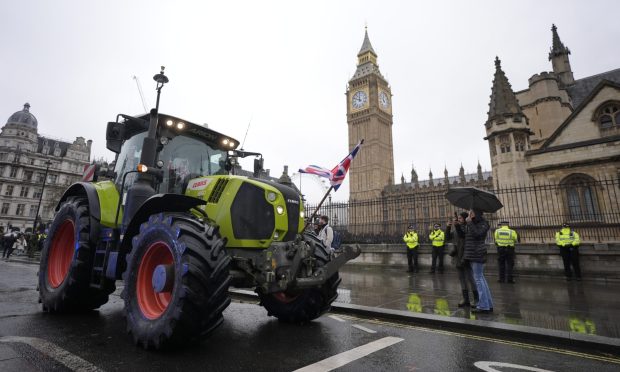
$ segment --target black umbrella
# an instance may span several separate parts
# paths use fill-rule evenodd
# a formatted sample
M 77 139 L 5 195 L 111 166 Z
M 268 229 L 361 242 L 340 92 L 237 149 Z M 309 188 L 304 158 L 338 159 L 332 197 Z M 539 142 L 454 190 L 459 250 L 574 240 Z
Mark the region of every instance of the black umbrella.
M 465 209 L 477 209 L 483 212 L 493 213 L 502 208 L 503 205 L 494 193 L 473 187 L 455 187 L 448 190 L 445 195 L 446 199 L 453 205 Z

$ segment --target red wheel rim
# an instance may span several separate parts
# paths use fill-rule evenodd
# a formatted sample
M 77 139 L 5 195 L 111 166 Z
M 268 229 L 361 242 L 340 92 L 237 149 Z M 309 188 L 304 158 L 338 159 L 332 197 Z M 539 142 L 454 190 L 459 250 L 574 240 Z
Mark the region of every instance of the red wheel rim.
M 149 319 L 155 319 L 161 316 L 166 310 L 170 302 L 173 290 L 159 293 L 154 290 L 152 282 L 154 270 L 159 265 L 169 265 L 174 263 L 172 252 L 170 248 L 166 243 L 159 241 L 150 245 L 144 254 L 139 265 L 136 290 L 138 304 L 143 315 Z
M 47 276 L 48 282 L 52 288 L 57 288 L 62 284 L 68 274 L 75 250 L 75 225 L 73 221 L 68 219 L 63 221 L 53 238 L 50 249 L 47 268 Z
M 286 292 L 275 292 L 277 293 L 273 293 L 273 297 L 277 300 L 283 303 L 289 303 L 295 300 L 298 296 L 296 295 L 287 294 Z

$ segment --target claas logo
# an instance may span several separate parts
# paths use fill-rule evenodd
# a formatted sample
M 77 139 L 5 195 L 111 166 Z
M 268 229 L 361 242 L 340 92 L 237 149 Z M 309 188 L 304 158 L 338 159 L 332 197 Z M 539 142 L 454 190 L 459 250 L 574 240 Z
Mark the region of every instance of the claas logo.
M 201 190 L 205 188 L 208 184 L 210 180 L 205 178 L 205 179 L 195 181 L 191 184 L 190 189 L 193 190 Z

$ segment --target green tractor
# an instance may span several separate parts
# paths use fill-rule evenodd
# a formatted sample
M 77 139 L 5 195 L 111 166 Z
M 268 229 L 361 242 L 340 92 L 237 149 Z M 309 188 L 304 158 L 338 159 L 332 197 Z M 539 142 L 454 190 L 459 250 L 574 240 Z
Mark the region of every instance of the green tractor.
M 115 168 L 108 180 L 97 182 L 81 182 L 71 185 L 60 199 L 42 252 L 38 287 L 44 312 L 61 313 L 95 309 L 106 303 L 118 280 L 124 280 L 123 300 L 128 331 L 136 344 L 149 348 L 158 349 L 199 341 L 223 322 L 222 314 L 230 302 L 229 287 L 254 288 L 268 314 L 286 322 L 306 322 L 321 316 L 336 298 L 339 282 L 338 268 L 359 255 L 359 247 L 345 246 L 342 252 L 335 254 L 322 244 L 314 234 L 304 232 L 304 210 L 299 194 L 291 187 L 257 178 L 231 175 L 238 157 L 255 156 L 255 176 L 262 168 L 261 154 L 237 150 L 238 140 L 173 116 L 158 113 L 161 89 L 168 80 L 162 71 L 153 77 L 157 82 L 157 105 L 150 113 L 137 117 L 119 114 L 115 122 L 108 123 L 106 135 L 107 148 L 116 153 Z

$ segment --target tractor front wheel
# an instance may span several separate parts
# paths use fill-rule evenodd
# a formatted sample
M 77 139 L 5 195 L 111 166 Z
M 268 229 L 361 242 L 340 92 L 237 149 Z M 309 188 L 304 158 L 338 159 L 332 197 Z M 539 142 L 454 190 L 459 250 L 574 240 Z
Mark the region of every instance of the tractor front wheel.
M 90 234 L 90 218 L 87 198 L 79 196 L 72 196 L 63 202 L 50 227 L 48 237 L 45 241 L 41 256 L 38 286 L 40 294 L 40 299 L 44 310 L 52 312 L 64 312 L 96 309 L 108 301 L 108 295 L 115 290 L 114 281 L 106 281 L 106 285 L 102 289 L 98 289 L 90 287 L 94 250 L 91 245 Z
M 161 213 L 150 217 L 148 221 L 141 225 L 140 233 L 132 239 L 132 249 L 127 258 L 127 269 L 123 276 L 125 283 L 124 298 L 128 332 L 132 334 L 135 343 L 147 349 L 157 349 L 178 346 L 188 342 L 198 341 L 215 329 L 223 321 L 222 312 L 230 303 L 228 292 L 231 278 L 229 274 L 230 258 L 224 249 L 225 241 L 220 238 L 217 228 L 196 220 L 191 215 L 180 213 Z

